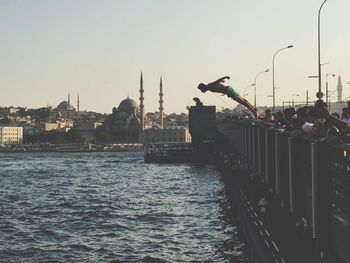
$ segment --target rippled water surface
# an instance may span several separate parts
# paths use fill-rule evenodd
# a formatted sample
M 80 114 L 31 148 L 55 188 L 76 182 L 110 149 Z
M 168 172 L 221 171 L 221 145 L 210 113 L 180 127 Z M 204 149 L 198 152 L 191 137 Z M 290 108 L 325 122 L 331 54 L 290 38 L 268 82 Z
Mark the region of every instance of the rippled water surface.
M 144 164 L 142 153 L 43 153 L 39 154 L 0 154 L 0 262 L 246 262 L 245 246 L 240 239 L 225 196 L 224 186 L 218 173 L 214 167 L 186 165 L 170 165 Z

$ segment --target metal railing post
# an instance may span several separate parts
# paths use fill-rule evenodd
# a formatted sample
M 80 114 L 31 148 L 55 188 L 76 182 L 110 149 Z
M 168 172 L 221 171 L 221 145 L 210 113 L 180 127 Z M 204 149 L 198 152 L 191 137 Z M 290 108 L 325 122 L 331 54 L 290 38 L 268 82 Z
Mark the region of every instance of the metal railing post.
M 293 146 L 293 137 L 288 137 L 288 162 L 289 168 L 288 166 L 289 184 L 289 193 L 290 211 L 293 212 L 294 212 L 294 200 L 295 196 L 294 187 L 294 169 Z
M 242 153 L 243 139 L 243 126 L 240 126 L 240 148 L 239 151 L 241 157 L 243 153 L 243 151 Z
M 266 161 L 265 159 L 266 165 L 265 169 L 266 174 L 265 176 L 266 180 L 266 184 L 268 187 L 269 183 L 269 157 L 270 159 L 269 155 L 269 151 L 268 136 L 268 130 L 265 130 L 265 140 L 266 144 L 265 151 Z
M 245 126 L 245 160 L 248 160 L 247 156 L 248 158 L 248 128 L 249 127 Z
M 313 238 L 317 240 L 319 232 L 318 229 L 318 172 L 319 174 L 318 167 L 318 156 L 317 152 L 318 144 L 314 142 L 315 143 L 311 143 L 311 164 L 312 194 L 312 230 Z
M 245 127 L 243 124 L 242 129 L 242 154 L 241 156 L 244 160 L 245 150 Z
M 258 153 L 258 161 L 257 159 L 258 166 L 257 164 L 258 168 L 258 174 L 260 178 L 262 174 L 261 163 L 261 153 L 262 155 L 261 150 L 261 129 L 259 128 L 257 128 L 258 145 L 257 149 Z
M 276 133 L 274 134 L 275 144 L 275 178 L 275 184 L 276 182 L 275 190 L 276 194 L 279 194 L 280 192 L 280 185 L 279 170 L 280 164 L 279 151 L 278 146 L 279 148 L 278 141 L 279 143 L 278 137 L 278 133 Z
M 251 163 L 251 127 L 248 126 L 248 161 L 250 165 Z
M 252 126 L 252 160 L 255 172 L 256 170 L 256 151 L 255 147 L 256 143 L 256 130 L 255 126 Z

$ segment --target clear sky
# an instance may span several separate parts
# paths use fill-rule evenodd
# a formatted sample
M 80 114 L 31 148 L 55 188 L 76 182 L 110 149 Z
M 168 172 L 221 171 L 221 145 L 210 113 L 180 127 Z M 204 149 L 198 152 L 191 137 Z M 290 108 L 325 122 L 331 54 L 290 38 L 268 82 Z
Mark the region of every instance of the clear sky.
M 294 93 L 294 99 L 304 100 L 308 89 L 311 98 L 315 98 L 318 83 L 317 79 L 309 79 L 308 75 L 317 75 L 317 12 L 323 0 L 263 0 L 53 0 L 0 0 L 0 106 L 15 106 L 40 107 L 49 104 L 55 106 L 70 93 L 72 102 L 76 102 L 76 93 L 80 94 L 80 110 L 90 110 L 108 113 L 128 96 L 138 102 L 139 78 L 142 69 L 144 80 L 145 111 L 154 111 L 158 110 L 159 77 L 163 76 L 164 103 L 165 113 L 186 112 L 186 106 L 194 103 L 192 97 L 197 96 L 206 104 L 213 104 L 219 107 L 233 107 L 237 104 L 228 98 L 207 93 L 202 95 L 196 88 L 199 82 L 206 83 L 225 75 L 232 76 L 228 82 L 243 95 L 245 87 L 253 83 L 257 73 L 269 67 L 270 72 L 262 74 L 257 78 L 257 105 L 271 105 L 272 83 L 272 56 L 278 49 L 290 45 L 295 47 L 280 52 L 275 59 L 276 104 L 291 100 Z M 344 97 L 350 96 L 350 41 L 349 27 L 350 23 L 350 0 L 328 0 L 322 10 L 321 63 L 331 62 L 323 67 L 323 89 L 325 85 L 325 73 L 341 74 L 344 88 Z M 330 90 L 336 90 L 337 78 L 328 77 Z M 253 88 L 247 88 L 247 98 L 253 102 Z

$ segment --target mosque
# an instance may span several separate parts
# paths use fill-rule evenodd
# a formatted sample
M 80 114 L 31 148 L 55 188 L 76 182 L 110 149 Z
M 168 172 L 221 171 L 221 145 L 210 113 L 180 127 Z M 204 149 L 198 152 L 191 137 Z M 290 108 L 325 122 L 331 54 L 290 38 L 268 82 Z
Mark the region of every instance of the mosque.
M 119 103 L 118 108 L 114 107 L 112 110 L 112 114 L 107 117 L 104 122 L 102 126 L 103 131 L 108 135 L 108 141 L 115 143 L 139 143 L 142 139 L 142 134 L 145 128 L 145 118 L 144 105 L 143 103 L 144 99 L 143 92 L 144 94 L 143 85 L 143 77 L 141 72 L 140 83 L 140 105 L 139 107 L 136 101 L 128 97 Z M 162 127 L 163 119 L 163 101 L 162 82 L 162 78 L 160 81 L 160 108 L 159 106 L 160 114 L 160 122 Z
M 76 111 L 76 110 L 70 103 L 66 101 L 63 101 L 61 102 L 57 105 L 56 110 L 61 111 Z
M 72 106 L 70 99 L 70 95 L 68 92 L 68 99 L 67 101 L 65 100 L 59 103 L 56 108 L 55 107 L 51 113 L 51 117 L 56 118 L 75 118 L 78 116 L 79 112 L 79 93 L 77 96 L 77 109 Z
M 120 102 L 118 108 L 113 107 L 112 113 L 104 122 L 102 127 L 109 136 L 109 140 L 112 142 L 135 143 L 139 141 L 140 133 L 142 129 L 140 118 L 142 118 L 140 114 L 139 108 L 136 102 L 128 97 L 124 100 Z

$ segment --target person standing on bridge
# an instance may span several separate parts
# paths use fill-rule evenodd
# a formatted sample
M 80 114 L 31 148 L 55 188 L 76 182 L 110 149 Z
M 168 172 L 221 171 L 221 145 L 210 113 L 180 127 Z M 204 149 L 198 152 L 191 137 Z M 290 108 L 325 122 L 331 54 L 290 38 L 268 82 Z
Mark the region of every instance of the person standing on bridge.
M 198 85 L 198 89 L 204 93 L 209 90 L 209 91 L 219 93 L 226 95 L 235 101 L 243 105 L 249 109 L 253 114 L 257 119 L 257 109 L 248 102 L 245 98 L 241 97 L 239 93 L 234 89 L 230 86 L 226 86 L 223 84 L 225 80 L 226 79 L 230 79 L 230 77 L 229 76 L 225 76 L 213 82 L 206 85 L 206 84 L 201 83 Z

